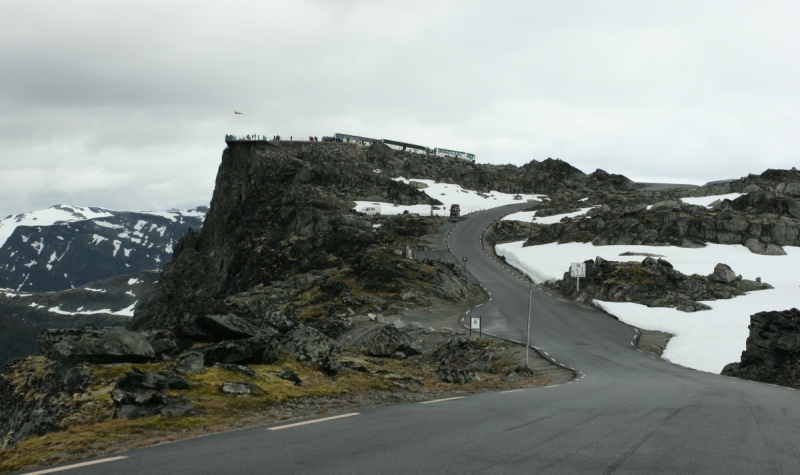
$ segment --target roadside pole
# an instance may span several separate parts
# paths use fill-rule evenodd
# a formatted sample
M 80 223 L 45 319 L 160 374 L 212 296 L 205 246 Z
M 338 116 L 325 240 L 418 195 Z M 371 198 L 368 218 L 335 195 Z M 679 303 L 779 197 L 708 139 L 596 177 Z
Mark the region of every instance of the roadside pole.
M 525 367 L 528 368 L 528 363 L 530 343 L 530 331 L 531 317 L 532 295 L 533 289 L 532 285 L 530 289 L 529 300 L 529 305 L 527 327 L 526 335 L 527 333 L 526 346 L 525 363 Z

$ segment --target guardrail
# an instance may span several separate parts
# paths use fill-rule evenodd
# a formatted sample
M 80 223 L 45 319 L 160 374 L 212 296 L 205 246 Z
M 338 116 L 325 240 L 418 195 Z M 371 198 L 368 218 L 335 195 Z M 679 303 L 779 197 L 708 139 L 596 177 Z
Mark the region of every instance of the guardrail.
M 258 134 L 237 135 L 229 134 L 225 134 L 225 142 L 257 142 L 280 141 L 297 141 L 306 142 L 321 141 L 318 136 L 302 135 L 296 135 L 292 134 L 288 135 L 274 135 L 270 136 Z

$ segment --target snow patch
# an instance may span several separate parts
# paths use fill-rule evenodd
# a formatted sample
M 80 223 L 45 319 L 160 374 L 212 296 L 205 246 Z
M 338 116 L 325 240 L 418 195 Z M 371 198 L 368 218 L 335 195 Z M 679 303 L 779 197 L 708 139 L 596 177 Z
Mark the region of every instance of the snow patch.
M 109 239 L 105 237 L 100 235 L 94 234 L 92 236 L 92 240 L 91 244 L 97 245 Z
M 47 209 L 25 213 L 8 217 L 0 221 L 0 247 L 2 247 L 17 227 L 34 225 L 43 226 L 88 220 L 91 219 L 113 216 L 113 213 L 105 209 L 93 207 L 75 207 L 67 205 L 58 205 Z
M 123 229 L 124 227 L 120 225 L 115 224 L 104 221 L 98 220 L 94 220 L 94 224 L 98 226 L 110 229 Z
M 507 216 L 502 220 L 515 221 L 530 222 L 547 225 L 558 223 L 564 218 L 573 218 L 585 215 L 590 210 L 595 207 L 587 207 L 575 212 L 535 218 L 536 211 L 526 211 L 514 213 Z
M 729 193 L 731 194 L 709 196 L 699 197 L 691 197 L 681 198 L 679 199 L 685 203 L 695 205 L 704 206 L 708 207 L 714 201 L 727 199 L 731 201 L 743 195 L 740 193 Z
M 134 285 L 140 282 L 140 279 L 136 278 L 130 278 L 127 283 L 129 285 Z

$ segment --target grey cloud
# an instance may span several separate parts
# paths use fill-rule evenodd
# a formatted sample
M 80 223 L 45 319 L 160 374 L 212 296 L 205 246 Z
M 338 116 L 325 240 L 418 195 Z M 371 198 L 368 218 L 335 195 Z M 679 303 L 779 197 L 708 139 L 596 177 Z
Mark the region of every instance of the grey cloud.
M 525 2 L 436 1 L 422 2 L 93 2 L 61 2 L 5 1 L 0 23 L 0 214 L 5 215 L 62 202 L 130 209 L 149 209 L 208 204 L 225 132 L 320 136 L 341 131 L 474 151 L 484 163 L 518 163 L 558 156 L 589 172 L 597 167 L 643 180 L 667 179 L 695 183 L 796 165 L 798 156 L 800 53 L 800 7 L 794 2 Z

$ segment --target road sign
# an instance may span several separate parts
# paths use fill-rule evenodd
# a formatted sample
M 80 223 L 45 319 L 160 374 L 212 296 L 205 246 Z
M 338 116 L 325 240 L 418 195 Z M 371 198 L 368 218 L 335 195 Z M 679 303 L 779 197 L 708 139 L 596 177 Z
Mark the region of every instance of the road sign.
M 463 262 L 467 262 L 467 260 L 468 260 L 466 256 L 463 257 Z
M 481 319 L 482 318 L 473 316 L 470 321 L 470 329 L 473 330 L 480 330 L 481 326 Z
M 586 263 L 572 263 L 570 269 L 571 277 L 586 277 Z

